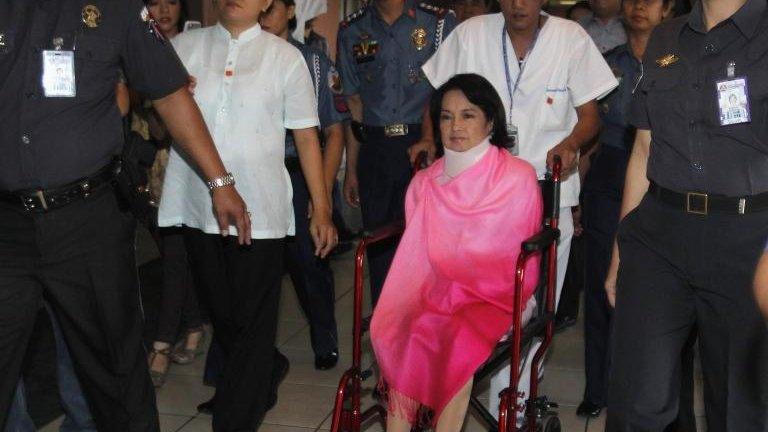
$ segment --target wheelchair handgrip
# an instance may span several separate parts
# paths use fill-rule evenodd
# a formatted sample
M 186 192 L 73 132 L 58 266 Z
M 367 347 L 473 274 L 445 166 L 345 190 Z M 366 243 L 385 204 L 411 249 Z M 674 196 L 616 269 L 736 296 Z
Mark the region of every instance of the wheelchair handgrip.
M 559 239 L 560 235 L 559 229 L 547 228 L 523 242 L 522 247 L 523 251 L 530 253 L 535 252 L 542 251 Z
M 386 239 L 392 237 L 399 235 L 403 232 L 405 226 L 404 221 L 399 221 L 378 228 L 372 231 L 367 231 L 362 234 L 364 238 L 369 245 Z

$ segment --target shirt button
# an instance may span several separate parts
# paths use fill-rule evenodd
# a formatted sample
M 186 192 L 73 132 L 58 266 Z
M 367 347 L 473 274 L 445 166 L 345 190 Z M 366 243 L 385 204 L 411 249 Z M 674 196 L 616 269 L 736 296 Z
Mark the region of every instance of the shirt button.
M 703 170 L 703 166 L 702 164 L 698 162 L 694 162 L 693 164 L 692 162 L 692 167 L 697 170 L 699 171 Z
M 28 134 L 25 134 L 21 136 L 21 140 L 23 144 L 30 144 L 31 140 Z
M 692 86 L 694 90 L 699 90 L 701 89 L 701 85 L 698 83 L 694 83 Z
M 716 50 L 714 45 L 710 43 L 705 46 L 705 51 L 708 53 L 714 53 Z

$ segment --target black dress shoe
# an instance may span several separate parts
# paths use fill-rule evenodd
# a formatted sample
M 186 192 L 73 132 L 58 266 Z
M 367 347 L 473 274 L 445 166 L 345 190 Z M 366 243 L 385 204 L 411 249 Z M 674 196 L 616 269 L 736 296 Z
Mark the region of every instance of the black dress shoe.
M 333 350 L 332 352 L 326 355 L 320 356 L 315 356 L 315 368 L 318 370 L 326 370 L 334 368 L 338 362 L 338 354 L 337 350 Z
M 268 411 L 275 407 L 277 402 L 278 390 L 281 383 L 287 375 L 290 367 L 290 363 L 287 357 L 276 349 L 275 353 L 275 357 L 273 369 L 272 384 L 272 388 L 269 397 L 266 409 Z
M 580 403 L 577 409 L 577 416 L 583 417 L 594 418 L 598 417 L 602 410 L 602 406 L 597 405 L 591 402 L 585 400 Z
M 214 405 L 214 400 L 213 398 L 211 399 L 198 405 L 197 408 L 198 413 L 209 415 L 213 415 Z

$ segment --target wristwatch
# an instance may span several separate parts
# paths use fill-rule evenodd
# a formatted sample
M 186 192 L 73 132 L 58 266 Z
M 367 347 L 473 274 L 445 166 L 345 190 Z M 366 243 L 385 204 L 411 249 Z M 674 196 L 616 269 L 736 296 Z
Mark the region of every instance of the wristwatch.
M 207 186 L 208 186 L 209 190 L 213 191 L 215 189 L 235 184 L 235 179 L 231 172 L 229 172 L 224 175 L 214 178 L 206 182 Z

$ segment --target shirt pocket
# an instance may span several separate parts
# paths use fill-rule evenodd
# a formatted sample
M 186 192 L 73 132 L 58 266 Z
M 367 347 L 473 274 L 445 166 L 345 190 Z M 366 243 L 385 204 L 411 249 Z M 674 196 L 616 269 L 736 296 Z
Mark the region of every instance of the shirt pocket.
M 540 129 L 544 131 L 561 131 L 566 129 L 569 124 L 569 110 L 572 108 L 570 100 L 570 94 L 565 83 L 555 83 L 547 85 L 539 116 L 539 121 Z
M 646 96 L 646 107 L 651 127 L 655 132 L 669 132 L 669 128 L 675 128 L 686 123 L 685 108 L 685 102 L 683 95 L 681 82 L 684 76 L 682 67 L 672 67 L 670 68 L 657 68 L 650 70 L 640 84 L 640 89 Z
M 74 53 L 75 59 L 76 89 L 78 97 L 100 97 L 111 91 L 118 81 L 119 70 L 117 66 L 119 57 L 119 48 L 117 42 L 111 39 L 99 36 L 80 34 L 76 36 Z

